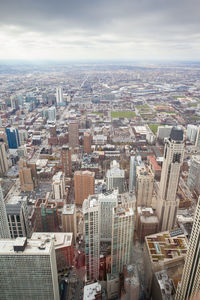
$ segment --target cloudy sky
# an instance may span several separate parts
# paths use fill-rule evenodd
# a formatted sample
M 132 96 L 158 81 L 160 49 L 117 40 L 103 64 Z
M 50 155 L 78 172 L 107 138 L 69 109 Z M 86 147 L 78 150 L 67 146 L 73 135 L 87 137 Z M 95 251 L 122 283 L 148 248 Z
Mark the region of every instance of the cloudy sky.
M 178 60 L 200 60 L 200 0 L 194 0 L 0 0 L 0 59 L 20 59 L 87 60 L 103 59 L 126 60 L 153 60 L 157 59 Z

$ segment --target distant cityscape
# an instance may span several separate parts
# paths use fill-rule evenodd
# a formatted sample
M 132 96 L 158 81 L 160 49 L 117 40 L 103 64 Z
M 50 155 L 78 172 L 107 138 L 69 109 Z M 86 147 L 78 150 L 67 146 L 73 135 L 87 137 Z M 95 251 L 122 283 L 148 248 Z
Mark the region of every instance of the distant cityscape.
M 95 63 L 12 63 L 1 63 L 0 68 L 0 300 L 11 300 L 102 300 L 200 300 L 200 64 L 194 62 L 166 63 L 107 62 Z

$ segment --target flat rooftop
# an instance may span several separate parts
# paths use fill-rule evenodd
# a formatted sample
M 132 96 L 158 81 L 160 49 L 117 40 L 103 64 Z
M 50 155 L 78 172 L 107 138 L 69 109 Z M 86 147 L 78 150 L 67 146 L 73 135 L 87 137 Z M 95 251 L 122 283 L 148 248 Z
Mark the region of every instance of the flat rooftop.
M 157 234 L 155 234 L 145 237 L 146 244 L 152 264 L 157 263 L 166 263 L 173 260 L 180 259 L 186 255 L 187 250 L 188 246 L 188 242 L 187 238 L 183 233 L 182 229 L 177 229 L 175 230 L 162 232 Z
M 26 245 L 24 250 L 22 251 L 16 252 L 18 251 L 14 251 L 14 246 L 18 246 L 20 247 L 22 246 L 24 242 L 24 238 L 18 238 L 16 239 L 0 239 L 0 255 L 49 255 L 53 246 L 53 241 L 51 240 L 47 241 L 44 243 L 43 244 L 41 240 L 36 240 L 28 239 L 27 241 L 27 245 Z
M 101 285 L 97 282 L 84 286 L 84 293 L 83 300 L 94 300 L 96 295 L 100 294 L 101 292 Z
M 75 204 L 67 204 L 63 206 L 62 214 L 70 215 L 75 213 Z
M 40 241 L 52 240 L 54 243 L 55 250 L 60 248 L 67 247 L 72 245 L 73 233 L 57 232 L 53 233 L 41 232 L 34 232 L 32 235 L 31 239 L 33 240 Z

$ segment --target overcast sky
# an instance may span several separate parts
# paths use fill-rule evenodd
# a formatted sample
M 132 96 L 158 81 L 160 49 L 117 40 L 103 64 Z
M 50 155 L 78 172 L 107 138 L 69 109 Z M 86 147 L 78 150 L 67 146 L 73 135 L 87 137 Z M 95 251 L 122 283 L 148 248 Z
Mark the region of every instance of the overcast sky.
M 166 59 L 173 60 L 200 60 L 200 0 L 0 0 L 0 59 L 26 59 L 81 60 L 95 59 L 144 60 Z

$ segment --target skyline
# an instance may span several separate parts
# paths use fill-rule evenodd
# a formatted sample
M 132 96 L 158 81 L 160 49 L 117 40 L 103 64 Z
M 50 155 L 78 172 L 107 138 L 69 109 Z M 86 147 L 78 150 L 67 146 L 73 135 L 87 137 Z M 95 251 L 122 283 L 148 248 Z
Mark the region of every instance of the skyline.
M 200 23 L 198 12 L 200 8 L 200 4 L 197 0 L 187 1 L 172 1 L 144 0 L 139 2 L 127 0 L 122 3 L 118 0 L 92 2 L 88 0 L 84 1 L 59 1 L 59 4 L 52 0 L 37 1 L 25 1 L 21 0 L 17 2 L 11 0 L 0 2 L 0 40 L 1 44 L 0 55 L 0 60 L 64 60 L 68 61 L 83 60 L 89 61 L 96 60 L 173 60 L 181 61 L 183 60 L 192 61 L 200 61 L 200 36 L 199 29 Z

